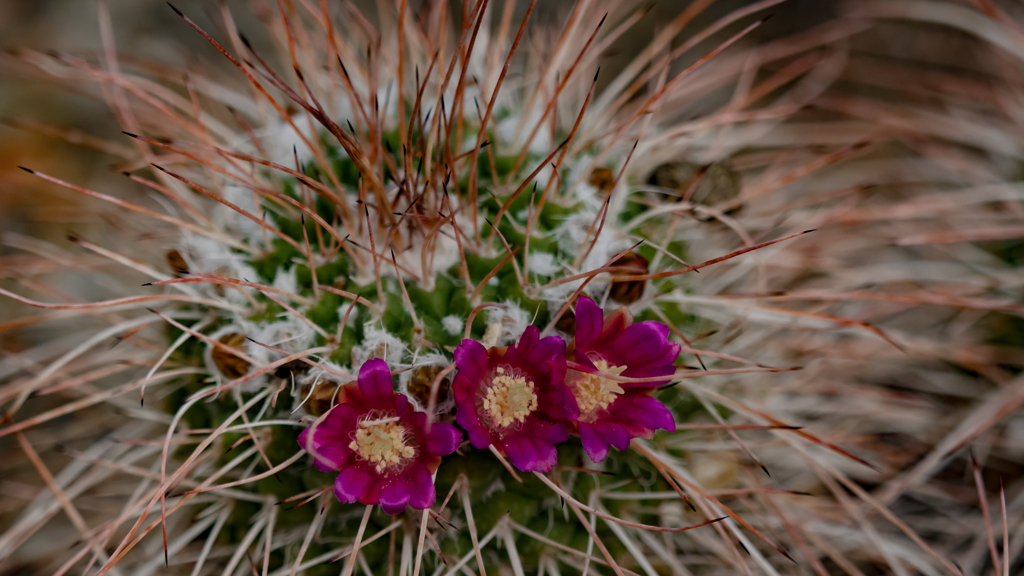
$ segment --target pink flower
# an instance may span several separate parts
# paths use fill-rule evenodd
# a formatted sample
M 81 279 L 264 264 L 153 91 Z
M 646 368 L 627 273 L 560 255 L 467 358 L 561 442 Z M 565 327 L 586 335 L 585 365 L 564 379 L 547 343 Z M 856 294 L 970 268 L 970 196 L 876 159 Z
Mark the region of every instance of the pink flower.
M 466 340 L 455 350 L 454 357 L 459 371 L 452 385 L 457 405 L 456 421 L 469 433 L 470 443 L 482 449 L 493 445 L 510 459 L 512 464 L 522 471 L 550 471 L 557 459 L 555 444 L 568 440 L 568 427 L 579 413 L 576 402 L 565 383 L 566 366 L 564 341 L 557 337 L 540 338 L 537 326 L 528 326 L 516 345 L 486 349 L 478 341 Z
M 407 397 L 394 391 L 389 368 L 383 360 L 371 359 L 361 367 L 357 382 L 344 385 L 338 393 L 338 404 L 299 436 L 299 445 L 314 456 L 315 465 L 322 471 L 339 471 L 334 487 L 336 497 L 343 503 L 379 504 L 387 514 L 399 514 L 409 505 L 417 509 L 426 509 L 434 504 L 436 497 L 432 476 L 444 455 L 454 452 L 462 438 L 462 433 L 454 425 L 434 422 L 427 431 L 425 413 L 415 411 Z
M 575 337 L 568 347 L 567 358 L 590 371 L 569 370 L 567 381 L 581 411 L 574 431 L 579 433 L 584 449 L 593 461 L 600 462 L 607 456 L 610 445 L 625 451 L 633 437 L 651 438 L 656 429 L 675 431 L 674 417 L 662 403 L 650 395 L 656 387 L 668 383 L 671 379 L 643 382 L 623 382 L 604 377 L 598 373 L 636 378 L 643 378 L 672 375 L 675 371 L 674 362 L 680 351 L 680 345 L 668 341 L 668 328 L 660 322 L 650 321 L 636 323 L 624 306 L 607 316 L 590 298 L 579 297 L 575 311 L 576 323 Z

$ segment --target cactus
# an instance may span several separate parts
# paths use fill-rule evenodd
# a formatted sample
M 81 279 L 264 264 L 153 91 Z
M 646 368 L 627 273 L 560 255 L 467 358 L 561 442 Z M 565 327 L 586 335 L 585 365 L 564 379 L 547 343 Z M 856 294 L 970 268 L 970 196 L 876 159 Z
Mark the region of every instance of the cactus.
M 82 346 L 68 347 L 35 375 L 9 384 L 3 436 L 14 436 L 25 454 L 36 454 L 24 432 L 89 407 L 109 404 L 132 419 L 104 425 L 105 435 L 87 447 L 65 450 L 74 460 L 57 478 L 30 456 L 53 494 L 32 503 L 0 538 L 0 551 L 11 552 L 63 509 L 80 534 L 46 566 L 57 573 L 328 574 L 708 574 L 760 570 L 770 574 L 900 564 L 889 549 L 872 547 L 878 529 L 853 505 L 841 484 L 871 505 L 871 497 L 849 478 L 877 480 L 879 465 L 789 417 L 800 413 L 762 392 L 814 358 L 796 323 L 778 329 L 787 342 L 747 358 L 724 349 L 758 350 L 758 336 L 713 310 L 724 303 L 740 314 L 780 315 L 825 328 L 831 345 L 858 337 L 863 359 L 907 346 L 865 320 L 816 311 L 742 304 L 751 284 L 768 300 L 802 285 L 798 275 L 776 295 L 767 291 L 764 268 L 782 258 L 814 260 L 815 238 L 799 218 L 774 219 L 772 202 L 801 206 L 786 184 L 855 162 L 865 145 L 848 141 L 819 154 L 774 144 L 770 129 L 799 130 L 786 119 L 820 93 L 837 62 L 813 52 L 833 39 L 824 33 L 758 46 L 746 45 L 760 5 L 731 12 L 707 29 L 717 43 L 680 70 L 672 62 L 700 46 L 701 33 L 671 46 L 698 8 L 685 10 L 600 91 L 600 55 L 648 9 L 612 2 L 579 2 L 558 29 L 532 23 L 535 0 L 516 15 L 516 3 L 430 3 L 417 13 L 404 1 L 379 4 L 379 28 L 354 7 L 289 1 L 259 13 L 281 52 L 272 57 L 238 31 L 227 8 L 213 31 L 174 8 L 168 22 L 193 28 L 232 65 L 232 79 L 196 74 L 170 89 L 149 79 L 158 69 L 126 66 L 109 44 L 102 67 L 68 54 L 22 56 L 60 76 L 101 82 L 136 152 L 125 175 L 159 197 L 152 205 L 116 197 L 26 167 L 39 178 L 130 211 L 140 231 L 156 225 L 151 248 L 75 237 L 76 247 L 148 278 L 141 288 L 92 304 L 47 304 L 0 288 L 10 298 L 78 320 L 95 334 Z M 109 514 L 83 517 L 75 505 L 113 477 L 138 481 Z M 771 478 L 753 439 L 786 445 L 802 472 Z M 936 570 L 953 566 L 914 534 L 898 542 L 899 554 Z M 23 418 L 24 406 L 71 388 L 81 397 Z M 750 87 L 754 66 L 781 61 L 789 66 Z M 753 105 L 798 75 L 803 81 L 769 107 Z M 834 290 L 823 301 L 859 302 L 857 295 Z M 697 438 L 732 445 L 702 453 Z M 699 344 L 719 324 L 728 333 Z M 745 85 L 730 102 L 719 95 Z M 125 344 L 101 352 L 110 337 Z

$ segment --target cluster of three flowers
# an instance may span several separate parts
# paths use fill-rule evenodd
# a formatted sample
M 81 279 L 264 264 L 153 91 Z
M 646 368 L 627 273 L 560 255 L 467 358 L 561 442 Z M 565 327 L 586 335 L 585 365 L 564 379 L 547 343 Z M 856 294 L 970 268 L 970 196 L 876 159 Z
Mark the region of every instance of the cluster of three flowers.
M 541 338 L 536 326 L 528 327 L 515 345 L 486 348 L 479 342 L 466 339 L 453 353 L 458 371 L 452 384 L 458 425 L 468 433 L 471 445 L 482 450 L 493 446 L 521 471 L 547 472 L 557 463 L 556 444 L 566 441 L 570 434 L 578 434 L 589 458 L 600 463 L 612 446 L 625 451 L 633 437 L 650 438 L 656 429 L 675 430 L 673 414 L 651 394 L 655 388 L 670 381 L 680 346 L 668 340 L 668 328 L 658 321 L 635 322 L 624 307 L 606 315 L 590 298 L 580 297 L 575 311 L 576 325 L 574 338 L 568 345 L 558 336 Z M 337 405 L 301 434 L 298 443 L 314 456 L 315 465 L 322 471 L 339 471 L 333 488 L 339 501 L 349 503 L 380 504 L 386 513 L 396 514 L 408 507 L 428 509 L 437 499 L 432 477 L 443 457 L 454 452 L 463 439 L 463 432 L 451 423 L 429 422 L 427 413 L 416 410 L 405 395 L 395 391 L 388 365 L 376 358 L 363 364 L 357 380 L 340 388 Z

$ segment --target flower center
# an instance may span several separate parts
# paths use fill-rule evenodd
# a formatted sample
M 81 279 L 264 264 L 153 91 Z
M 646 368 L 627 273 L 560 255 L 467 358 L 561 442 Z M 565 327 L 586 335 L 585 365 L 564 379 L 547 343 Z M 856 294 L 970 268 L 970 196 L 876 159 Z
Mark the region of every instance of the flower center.
M 398 418 L 385 418 L 376 420 L 364 420 L 360 422 L 354 438 L 348 447 L 365 460 L 376 465 L 376 470 L 379 474 L 387 467 L 399 464 L 405 459 L 412 457 L 415 452 L 413 448 L 404 443 L 405 426 L 398 424 Z
M 497 425 L 504 428 L 514 423 L 522 423 L 529 414 L 537 408 L 538 400 L 533 383 L 516 372 L 499 366 L 483 401 L 483 408 Z
M 618 382 L 604 377 L 598 374 L 580 372 L 575 379 L 573 390 L 582 414 L 588 414 L 598 409 L 606 409 L 624 390 Z M 598 359 L 594 363 L 599 371 L 617 376 L 622 374 L 627 366 L 615 366 L 602 359 Z

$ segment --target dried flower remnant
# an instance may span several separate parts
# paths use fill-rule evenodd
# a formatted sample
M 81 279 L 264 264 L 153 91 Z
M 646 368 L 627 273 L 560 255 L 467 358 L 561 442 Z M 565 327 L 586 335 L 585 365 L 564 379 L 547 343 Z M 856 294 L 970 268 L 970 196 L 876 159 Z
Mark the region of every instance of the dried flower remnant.
M 421 406 L 425 407 L 429 405 L 432 384 L 438 375 L 444 370 L 444 366 L 432 365 L 427 365 L 414 368 L 407 386 L 407 391 Z M 440 381 L 437 394 L 436 405 L 442 404 L 448 399 L 450 391 L 449 379 L 445 378 Z
M 301 396 L 304 400 L 302 407 L 311 415 L 319 417 L 328 412 L 337 402 L 337 394 L 339 390 L 340 383 L 330 380 L 323 379 L 318 382 L 304 385 L 300 389 Z
M 693 202 L 709 206 L 716 206 L 724 204 L 737 198 L 741 192 L 742 184 L 740 175 L 726 163 L 718 162 L 708 166 L 691 198 Z M 735 207 L 728 211 L 734 211 Z
M 716 162 L 706 166 L 699 165 L 688 162 L 670 162 L 657 166 L 650 178 L 649 182 L 660 187 L 677 190 L 683 198 L 696 204 L 714 206 L 731 201 L 738 197 L 741 191 L 742 183 L 740 174 L 725 162 Z M 738 207 L 732 207 L 730 211 L 734 210 Z
M 567 380 L 579 406 L 580 414 L 574 431 L 579 433 L 585 450 L 592 460 L 600 463 L 607 455 L 611 445 L 624 451 L 632 438 L 651 438 L 656 429 L 675 431 L 674 417 L 662 403 L 651 395 L 656 387 L 667 383 L 670 379 L 645 382 L 620 382 L 600 374 L 633 378 L 668 377 L 675 372 L 674 362 L 681 347 L 668 341 L 668 328 L 659 322 L 649 321 L 634 323 L 629 311 L 622 307 L 607 315 L 588 297 L 580 297 L 575 311 L 577 322 L 575 337 L 568 347 L 567 355 L 572 361 L 594 371 L 569 370 Z
M 613 300 L 623 304 L 631 304 L 639 300 L 643 296 L 646 280 L 618 280 L 611 283 L 609 295 Z M 616 274 L 625 275 L 643 275 L 649 272 L 649 263 L 647 259 L 637 253 L 629 252 L 611 265 L 622 270 Z
M 398 514 L 408 506 L 425 510 L 434 504 L 436 497 L 432 476 L 441 462 L 441 457 L 453 453 L 462 437 L 461 432 L 451 424 L 433 423 L 428 430 L 426 414 L 415 410 L 407 397 L 394 391 L 391 374 L 385 361 L 372 358 L 362 366 L 356 382 L 347 384 L 338 391 L 338 404 L 300 435 L 299 444 L 314 457 L 315 466 L 322 471 L 339 471 L 333 490 L 339 501 L 346 503 L 380 504 L 386 514 Z
M 276 368 L 273 375 L 278 378 L 289 378 L 307 373 L 311 366 L 301 360 L 297 359 L 286 363 Z
M 250 366 L 249 362 L 239 357 L 220 347 L 214 347 L 211 353 L 212 359 L 217 368 L 224 377 L 231 379 L 235 379 L 240 378 L 249 372 Z M 246 339 L 246 335 L 239 333 L 230 333 L 221 337 L 218 341 L 231 349 L 242 351 L 242 347 Z
M 454 353 L 459 372 L 452 385 L 457 405 L 457 422 L 468 431 L 471 443 L 478 448 L 494 447 L 506 455 L 514 466 L 524 471 L 549 471 L 556 461 L 555 445 L 568 439 L 569 427 L 579 412 L 576 402 L 565 383 L 565 342 L 556 336 L 540 339 L 537 326 L 529 326 L 517 343 L 506 347 L 487 348 L 474 340 L 464 340 Z
M 165 258 L 168 265 L 176 277 L 180 277 L 189 273 L 189 269 L 187 263 L 179 251 L 175 249 L 172 249 L 165 253 Z
M 684 191 L 693 178 L 702 176 L 704 168 L 698 165 L 686 162 L 668 162 L 655 168 L 649 179 L 650 183 L 660 187 Z
M 608 193 L 612 188 L 615 182 L 615 175 L 611 168 L 604 167 L 598 167 L 593 170 L 589 176 L 588 183 L 604 193 Z
M 571 308 L 567 308 L 555 323 L 555 328 L 559 331 L 571 337 L 575 333 L 576 325 L 575 313 Z

